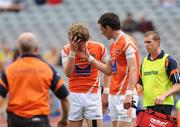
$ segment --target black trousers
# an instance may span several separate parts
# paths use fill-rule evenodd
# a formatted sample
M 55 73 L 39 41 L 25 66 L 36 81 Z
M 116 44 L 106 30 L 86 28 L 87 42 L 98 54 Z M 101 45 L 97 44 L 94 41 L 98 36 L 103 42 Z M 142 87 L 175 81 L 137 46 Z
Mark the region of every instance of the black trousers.
M 151 109 L 156 111 L 167 115 L 171 115 L 171 114 L 173 107 L 172 105 L 158 105 L 154 106 L 148 106 L 147 109 Z
M 51 127 L 49 123 L 49 121 L 48 116 L 42 115 L 38 115 L 31 118 L 23 118 L 14 114 L 15 113 L 8 113 L 7 119 L 8 127 Z

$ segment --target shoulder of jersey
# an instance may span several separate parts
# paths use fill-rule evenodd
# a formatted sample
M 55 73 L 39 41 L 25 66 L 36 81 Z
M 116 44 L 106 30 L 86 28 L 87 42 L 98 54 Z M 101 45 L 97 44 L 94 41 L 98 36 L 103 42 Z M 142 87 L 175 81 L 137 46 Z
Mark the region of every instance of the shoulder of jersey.
M 90 44 L 94 45 L 98 45 L 103 47 L 104 45 L 102 43 L 95 41 L 89 40 L 91 41 L 88 41 L 89 44 L 92 45 Z

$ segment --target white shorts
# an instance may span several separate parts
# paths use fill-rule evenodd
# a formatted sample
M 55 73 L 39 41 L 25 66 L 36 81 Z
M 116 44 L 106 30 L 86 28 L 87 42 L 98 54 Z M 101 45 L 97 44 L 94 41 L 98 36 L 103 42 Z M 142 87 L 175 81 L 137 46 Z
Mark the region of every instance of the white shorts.
M 77 121 L 81 120 L 85 118 L 90 120 L 97 119 L 103 119 L 102 111 L 102 107 L 101 96 L 100 94 L 84 93 L 73 93 L 71 92 L 69 97 L 70 101 L 70 108 L 69 117 L 68 119 L 73 121 Z
M 118 121 L 131 122 L 133 117 L 134 119 L 136 116 L 136 109 L 132 108 L 132 115 L 130 117 L 127 115 L 127 111 L 128 110 L 124 109 L 123 103 L 125 98 L 125 95 L 109 95 L 108 101 L 109 103 L 108 110 L 109 108 L 109 114 L 111 118 L 112 121 Z M 133 99 L 136 101 L 135 105 L 137 106 L 138 101 L 138 97 L 137 95 L 133 95 Z

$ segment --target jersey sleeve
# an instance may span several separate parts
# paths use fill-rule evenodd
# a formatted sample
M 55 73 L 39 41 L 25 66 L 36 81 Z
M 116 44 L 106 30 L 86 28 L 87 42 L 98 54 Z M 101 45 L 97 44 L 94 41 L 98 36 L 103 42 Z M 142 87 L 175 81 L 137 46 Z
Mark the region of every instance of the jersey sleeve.
M 65 63 L 68 59 L 68 55 L 69 57 L 68 52 L 66 47 L 64 47 L 61 52 L 62 59 L 62 63 Z
M 171 56 L 168 56 L 166 60 L 166 70 L 167 74 L 172 82 L 173 84 L 178 83 L 180 83 L 180 74 L 176 60 Z
M 126 43 L 123 49 L 125 53 L 126 57 L 126 59 L 132 58 L 135 57 L 136 50 L 135 46 L 131 40 L 129 39 L 127 39 Z
M 130 44 L 125 53 L 126 55 L 127 60 L 128 58 L 132 58 L 135 57 L 135 53 L 136 51 Z
M 61 78 L 59 73 L 55 71 L 56 70 L 52 68 L 53 74 L 53 79 L 52 80 L 51 87 L 50 87 L 54 94 L 60 99 L 67 97 L 69 94 L 69 93 L 65 85 L 64 86 L 64 82 Z
M 101 61 L 108 61 L 110 59 L 108 53 L 107 49 L 103 44 L 102 49 L 102 54 Z

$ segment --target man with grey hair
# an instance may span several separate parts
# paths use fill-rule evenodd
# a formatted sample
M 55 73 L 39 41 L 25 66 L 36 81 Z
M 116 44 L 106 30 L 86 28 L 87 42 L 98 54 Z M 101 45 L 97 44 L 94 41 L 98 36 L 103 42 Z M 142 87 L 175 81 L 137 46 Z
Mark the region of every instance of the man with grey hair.
M 58 127 L 67 127 L 67 119 L 69 108 L 69 102 L 67 98 L 69 93 L 64 84 L 58 73 L 54 69 L 54 68 L 44 61 L 37 55 L 38 49 L 38 42 L 36 36 L 31 33 L 23 33 L 17 38 L 18 44 L 18 48 L 20 52 L 20 57 L 14 62 L 8 66 L 2 74 L 0 81 L 0 104 L 5 98 L 8 92 L 9 93 L 9 97 L 7 109 L 7 117 L 8 127 L 26 127 L 24 126 L 31 127 L 50 127 L 50 122 L 49 124 L 48 116 L 50 112 L 49 99 L 50 98 L 48 92 L 50 88 L 61 101 L 62 109 L 62 116 L 58 124 Z M 1 106 L 0 109 L 1 111 Z

